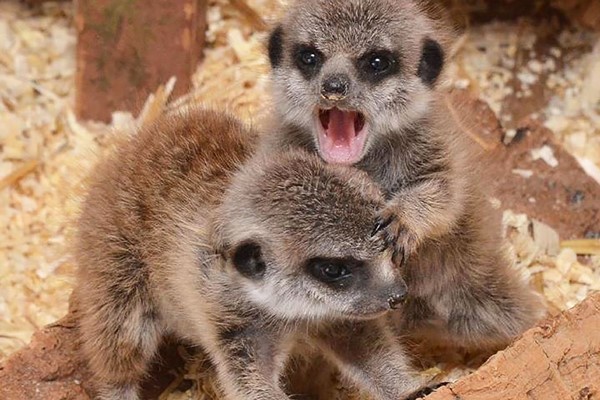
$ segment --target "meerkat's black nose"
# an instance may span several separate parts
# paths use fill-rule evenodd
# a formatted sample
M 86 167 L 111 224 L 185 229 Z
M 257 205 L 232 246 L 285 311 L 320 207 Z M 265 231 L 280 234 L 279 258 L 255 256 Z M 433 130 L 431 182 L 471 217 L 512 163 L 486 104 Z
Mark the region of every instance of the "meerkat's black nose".
M 321 95 L 326 99 L 335 101 L 344 99 L 348 95 L 350 83 L 350 80 L 348 76 L 343 74 L 335 74 L 329 76 L 323 81 L 321 91 Z
M 395 294 L 389 297 L 388 302 L 389 305 L 391 309 L 396 309 L 405 301 L 406 297 L 406 293 L 403 293 L 399 294 Z

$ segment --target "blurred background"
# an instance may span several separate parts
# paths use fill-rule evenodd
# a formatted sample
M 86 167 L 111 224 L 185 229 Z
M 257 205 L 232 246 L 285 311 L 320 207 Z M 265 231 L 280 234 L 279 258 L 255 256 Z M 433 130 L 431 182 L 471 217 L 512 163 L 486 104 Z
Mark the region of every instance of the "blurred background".
M 269 25 L 281 11 L 284 0 L 181 0 L 142 2 L 134 0 L 87 0 L 58 2 L 2 0 L 0 6 L 0 361 L 28 343 L 34 331 L 62 317 L 67 311 L 74 267 L 68 250 L 70 221 L 76 215 L 79 196 L 90 167 L 111 145 L 111 137 L 151 122 L 161 112 L 196 100 L 227 109 L 256 125 L 268 111 L 268 66 L 263 45 Z M 600 3 L 596 0 L 488 0 L 446 0 L 439 4 L 460 31 L 447 72 L 447 89 L 468 98 L 483 138 L 480 144 L 486 149 L 520 140 L 525 131 L 540 135 L 523 144 L 517 157 L 509 149 L 499 162 L 505 162 L 504 188 L 521 187 L 518 197 L 504 190 L 496 205 L 503 211 L 508 248 L 515 263 L 547 299 L 552 314 L 573 306 L 594 290 L 600 290 L 600 197 L 596 197 L 600 176 Z M 537 173 L 543 185 L 538 194 L 522 195 L 524 188 L 533 188 Z

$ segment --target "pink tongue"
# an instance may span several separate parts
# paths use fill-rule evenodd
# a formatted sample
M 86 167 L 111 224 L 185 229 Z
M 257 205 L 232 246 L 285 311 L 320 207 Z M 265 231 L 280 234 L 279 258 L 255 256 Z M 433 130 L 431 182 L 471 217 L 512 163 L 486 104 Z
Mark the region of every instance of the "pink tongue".
M 343 112 L 336 108 L 329 110 L 330 116 L 329 124 L 327 130 L 327 134 L 333 142 L 334 146 L 339 147 L 350 147 L 352 139 L 356 136 L 355 125 L 356 112 Z

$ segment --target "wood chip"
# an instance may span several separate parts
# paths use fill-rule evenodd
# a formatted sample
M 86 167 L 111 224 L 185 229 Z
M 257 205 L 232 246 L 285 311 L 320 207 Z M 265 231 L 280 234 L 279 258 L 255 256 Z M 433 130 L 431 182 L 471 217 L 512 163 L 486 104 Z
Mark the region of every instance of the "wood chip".
M 36 170 L 40 164 L 36 159 L 28 161 L 12 173 L 4 178 L 0 179 L 0 191 L 7 187 L 12 186 L 24 177 Z
M 561 247 L 566 248 L 570 248 L 574 250 L 577 254 L 582 255 L 600 255 L 600 239 L 589 239 L 585 240 L 576 240 L 564 241 L 561 243 Z
M 538 149 L 532 149 L 531 152 L 532 158 L 535 160 L 542 160 L 550 166 L 554 168 L 558 166 L 558 161 L 554 155 L 553 149 L 549 145 L 545 145 Z
M 549 226 L 541 222 L 536 220 L 532 220 L 532 227 L 533 231 L 532 233 L 534 241 L 539 247 L 541 251 L 542 251 L 550 256 L 558 256 L 560 249 L 560 241 L 559 234 L 553 229 Z
M 232 5 L 239 10 L 255 30 L 259 31 L 263 31 L 266 29 L 267 25 L 263 18 L 244 0 L 231 0 Z

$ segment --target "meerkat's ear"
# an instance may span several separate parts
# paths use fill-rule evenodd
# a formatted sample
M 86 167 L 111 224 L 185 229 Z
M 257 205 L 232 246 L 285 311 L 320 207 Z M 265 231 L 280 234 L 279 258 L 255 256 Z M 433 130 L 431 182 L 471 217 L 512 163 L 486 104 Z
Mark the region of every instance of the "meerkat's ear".
M 271 65 L 272 68 L 276 68 L 281 64 L 283 56 L 283 29 L 281 25 L 278 25 L 271 33 L 269 37 L 268 46 L 268 54 Z
M 422 44 L 421 57 L 417 73 L 425 85 L 433 86 L 438 78 L 443 68 L 445 55 L 442 46 L 436 41 L 427 37 Z
M 245 241 L 236 246 L 232 253 L 232 262 L 235 268 L 244 276 L 251 279 L 260 279 L 264 274 L 266 267 L 266 265 L 263 259 L 262 250 L 260 245 L 253 241 Z

